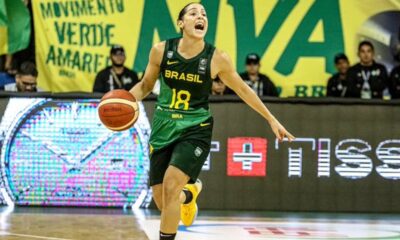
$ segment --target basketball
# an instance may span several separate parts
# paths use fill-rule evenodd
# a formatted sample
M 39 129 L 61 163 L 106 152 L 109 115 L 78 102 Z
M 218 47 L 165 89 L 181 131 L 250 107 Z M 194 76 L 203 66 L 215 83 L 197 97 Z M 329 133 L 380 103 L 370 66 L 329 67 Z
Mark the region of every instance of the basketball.
M 109 129 L 115 131 L 123 131 L 128 129 L 137 121 L 139 114 L 139 108 L 135 98 L 132 94 L 125 90 L 117 89 L 119 90 L 113 90 L 105 94 L 102 98 L 100 102 L 98 107 L 98 111 L 99 117 L 102 123 Z

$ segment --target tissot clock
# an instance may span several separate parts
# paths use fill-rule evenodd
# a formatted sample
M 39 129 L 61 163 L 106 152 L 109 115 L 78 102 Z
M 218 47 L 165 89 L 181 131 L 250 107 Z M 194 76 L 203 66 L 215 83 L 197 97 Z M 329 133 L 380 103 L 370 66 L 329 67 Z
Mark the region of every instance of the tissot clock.
M 10 197 L 19 205 L 56 205 L 79 206 L 121 206 L 133 204 L 147 188 L 147 180 L 148 162 L 146 140 L 140 127 L 135 127 L 123 132 L 113 132 L 105 128 L 100 122 L 97 116 L 97 108 L 98 100 L 69 100 L 43 99 L 34 102 L 20 113 L 10 126 L 4 138 L 1 156 L 1 167 L 4 185 Z

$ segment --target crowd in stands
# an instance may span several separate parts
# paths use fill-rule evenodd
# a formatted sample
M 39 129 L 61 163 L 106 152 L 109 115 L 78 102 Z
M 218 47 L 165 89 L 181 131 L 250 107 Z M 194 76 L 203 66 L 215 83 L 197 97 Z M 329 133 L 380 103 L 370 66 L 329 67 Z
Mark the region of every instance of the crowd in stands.
M 390 77 L 385 66 L 375 61 L 374 55 L 375 55 L 374 47 L 372 43 L 368 41 L 363 41 L 359 44 L 358 51 L 359 62 L 351 67 L 347 56 L 343 53 L 336 55 L 334 60 L 337 71 L 328 81 L 327 88 L 327 96 L 332 97 L 346 97 L 368 99 L 383 99 L 391 98 L 393 99 L 400 98 L 400 87 L 399 66 L 393 69 Z
M 389 75 L 385 66 L 375 61 L 375 52 L 373 44 L 368 41 L 362 41 L 358 47 L 358 54 L 359 62 L 352 66 L 351 65 L 347 56 L 343 53 L 339 53 L 334 57 L 334 61 L 337 72 L 328 79 L 326 90 L 326 97 L 338 97 L 370 99 L 395 99 L 400 98 L 400 65 L 395 67 Z M 25 92 L 30 91 L 38 91 L 36 81 L 38 74 L 35 64 L 35 54 L 34 32 L 32 31 L 32 35 L 28 48 L 19 52 L 9 55 L 0 56 L 0 90 Z M 112 65 L 107 67 L 99 72 L 94 81 L 93 92 L 97 92 L 104 93 L 114 89 L 122 89 L 129 90 L 140 81 L 137 73 L 124 66 L 126 55 L 124 48 L 119 45 L 113 45 L 110 51 L 110 58 Z M 262 96 L 279 97 L 280 92 L 268 76 L 260 72 L 260 56 L 255 53 L 249 53 L 245 60 L 245 71 L 239 75 L 247 85 L 256 92 L 258 96 Z M 235 93 L 224 84 L 221 80 L 217 78 L 213 81 L 211 95 L 235 95 Z M 159 83 L 157 83 L 153 93 L 159 94 Z M 30 12 L 32 11 L 30 1 L 25 1 Z M 33 31 L 33 18 L 32 20 L 32 29 Z

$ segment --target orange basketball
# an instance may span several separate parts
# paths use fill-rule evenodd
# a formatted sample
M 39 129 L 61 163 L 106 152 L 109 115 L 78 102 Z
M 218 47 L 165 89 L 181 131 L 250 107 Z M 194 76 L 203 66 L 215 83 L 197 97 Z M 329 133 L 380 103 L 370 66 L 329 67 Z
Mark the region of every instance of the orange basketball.
M 101 121 L 108 129 L 116 131 L 122 131 L 128 129 L 137 121 L 139 114 L 139 109 L 138 104 L 132 94 L 125 90 L 117 89 L 119 90 L 113 90 L 105 94 L 102 98 L 100 102 L 98 107 L 98 111 L 99 117 Z

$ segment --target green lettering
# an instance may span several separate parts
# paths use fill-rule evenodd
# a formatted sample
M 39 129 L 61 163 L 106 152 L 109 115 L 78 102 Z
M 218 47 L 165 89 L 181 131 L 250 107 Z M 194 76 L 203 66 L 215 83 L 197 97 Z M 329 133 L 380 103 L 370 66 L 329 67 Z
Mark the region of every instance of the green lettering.
M 107 46 L 111 46 L 112 44 L 112 40 L 114 36 L 114 35 L 112 31 L 115 27 L 115 25 L 111 24 L 107 24 L 105 28 L 105 37 Z
M 145 69 L 148 61 L 148 55 L 153 43 L 154 36 L 154 32 L 157 31 L 159 35 L 161 40 L 177 36 L 177 32 L 175 31 L 174 24 L 172 21 L 166 1 L 152 0 L 146 0 L 144 5 L 143 16 L 140 34 L 139 35 L 140 37 L 138 45 L 137 52 L 134 65 L 134 68 L 142 70 Z
M 64 49 L 59 47 L 56 49 L 52 44 L 49 49 L 47 56 L 46 64 L 52 64 L 61 67 L 66 71 L 65 67 L 75 70 L 83 71 L 88 72 L 98 72 L 99 69 L 103 68 L 108 65 L 107 63 L 108 57 L 100 54 L 94 54 L 87 52 L 77 51 L 73 51 L 69 49 Z
M 218 21 L 217 23 L 218 18 L 220 2 L 220 0 L 202 0 L 201 2 L 204 7 L 207 11 L 208 23 L 208 28 L 207 33 L 205 37 L 205 39 L 208 43 L 213 44 L 215 43 L 217 27 Z
M 99 14 L 107 15 L 107 8 L 106 10 L 105 0 L 97 0 L 97 2 L 98 10 Z
M 69 16 L 68 5 L 69 2 L 60 1 L 58 4 L 60 7 L 65 17 L 68 17 Z
M 55 57 L 56 59 L 55 54 L 56 56 L 55 52 L 54 47 L 53 45 L 50 45 L 48 54 L 47 55 L 46 61 L 46 65 L 50 63 L 51 64 L 55 65 Z
M 75 68 L 79 70 L 80 68 L 80 56 L 78 51 L 74 53 L 74 58 L 73 56 L 72 64 L 71 68 L 74 69 L 75 69 Z
M 164 40 L 178 36 L 178 32 L 174 29 L 175 22 L 172 20 L 169 9 L 167 5 L 167 1 L 151 0 L 146 0 L 144 5 L 143 16 L 138 46 L 133 68 L 141 71 L 147 67 L 149 52 L 152 46 L 155 32 L 156 30 L 161 40 Z M 200 2 L 211 12 L 207 12 L 209 23 L 209 29 L 205 39 L 212 44 L 214 43 L 215 39 L 219 1 L 213 0 L 204 0 Z M 119 1 L 122 5 L 122 0 L 120 0 Z
M 75 3 L 74 1 L 75 7 L 73 7 L 71 8 L 76 10 L 75 16 L 83 16 L 88 14 L 88 11 L 86 3 L 88 2 L 85 1 L 76 1 Z
M 91 68 L 90 65 L 92 61 L 92 55 L 88 53 L 84 53 L 83 58 L 83 64 L 81 68 L 82 71 L 86 71 L 91 72 Z
M 72 50 L 68 49 L 65 51 L 65 55 L 62 48 L 58 48 L 58 55 L 57 59 L 58 61 L 58 65 L 61 66 L 69 65 L 69 63 L 71 55 L 71 51 Z
M 306 85 L 298 85 L 300 86 L 295 86 L 295 97 L 306 97 L 308 96 L 307 92 L 308 88 Z
M 336 53 L 344 51 L 343 33 L 340 13 L 339 0 L 316 0 L 302 21 L 281 57 L 275 68 L 280 74 L 288 75 L 292 73 L 299 58 L 304 57 L 321 57 L 325 59 L 327 72 L 332 73 L 335 71 L 334 66 L 333 57 Z M 309 42 L 309 39 L 315 28 L 320 21 L 323 23 L 324 42 Z
M 239 71 L 244 71 L 244 61 L 247 54 L 251 52 L 256 52 L 262 56 L 270 45 L 276 34 L 294 7 L 295 7 L 299 0 L 294 0 L 278 1 L 258 36 L 256 35 L 255 26 L 256 26 L 255 21 L 254 6 L 253 1 L 229 0 L 228 3 L 233 6 L 235 16 L 237 47 L 237 67 Z
M 121 13 L 122 12 L 124 12 L 124 0 L 117 0 L 115 1 L 116 3 L 117 11 Z
M 59 5 L 57 2 L 53 2 L 53 9 L 55 17 L 60 17 L 61 15 L 61 13 Z
M 103 26 L 102 28 L 101 24 L 97 24 L 95 25 L 94 26 L 94 33 L 95 31 L 94 37 L 94 41 L 96 45 L 96 46 L 100 46 L 102 45 L 104 41 L 103 36 Z
M 325 88 L 326 90 L 325 86 L 312 86 L 312 97 L 324 97 L 325 95 Z
M 93 0 L 92 0 L 88 2 L 88 8 L 87 8 L 90 15 L 96 15 L 95 11 L 94 13 Z
M 96 74 L 99 70 L 99 69 L 109 65 L 107 61 L 108 60 L 110 60 L 109 57 L 106 57 L 107 60 L 105 61 L 106 63 L 105 65 L 103 60 L 105 56 L 96 54 L 94 61 L 94 71 Z
M 65 35 L 66 23 L 64 22 L 61 23 L 61 26 L 60 25 L 59 26 L 60 22 L 56 21 L 54 23 L 55 27 L 58 40 L 59 43 L 62 44 L 63 44 L 65 39 Z
M 42 15 L 42 16 L 45 20 L 45 18 L 53 17 L 53 14 L 51 6 L 49 2 L 45 3 L 47 4 L 43 3 L 40 3 L 40 7 Z
M 90 35 L 89 37 L 90 31 L 89 26 L 86 24 L 82 23 L 81 25 L 80 23 L 80 43 L 82 46 L 85 45 L 90 45 Z
M 68 23 L 68 28 L 67 32 L 68 40 L 68 44 L 73 45 L 77 45 L 77 42 L 75 40 L 74 36 L 75 36 L 77 32 L 76 29 L 77 23 L 73 22 L 74 23 Z

